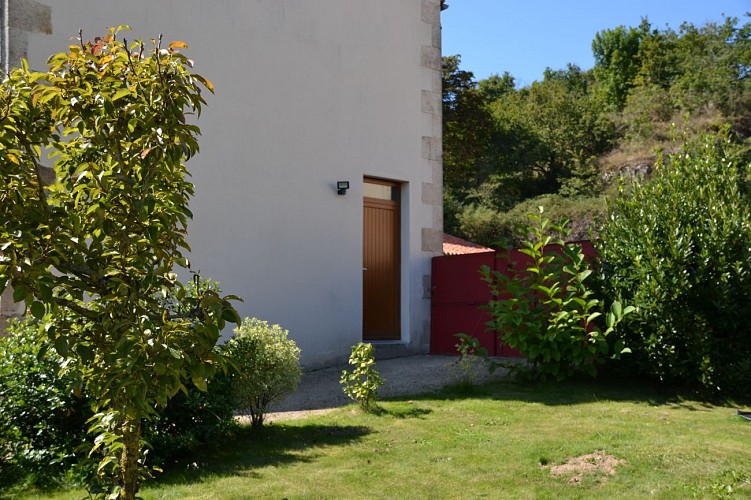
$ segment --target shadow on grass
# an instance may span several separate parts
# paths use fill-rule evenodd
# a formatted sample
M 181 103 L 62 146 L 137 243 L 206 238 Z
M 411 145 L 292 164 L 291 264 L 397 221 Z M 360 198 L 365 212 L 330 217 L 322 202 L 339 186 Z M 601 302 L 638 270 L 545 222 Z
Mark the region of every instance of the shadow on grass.
M 301 462 L 313 462 L 320 454 L 316 450 L 353 443 L 370 433 L 370 429 L 364 426 L 347 426 L 312 424 L 292 425 L 274 424 L 258 429 L 241 426 L 232 440 L 223 447 L 200 454 L 192 454 L 190 458 L 179 459 L 172 463 L 164 466 L 164 474 L 158 476 L 158 484 L 188 484 L 200 482 L 206 477 L 242 475 L 249 477 L 256 477 L 255 469 L 271 466 L 278 466 Z
M 751 405 L 751 399 L 718 401 L 705 400 L 701 396 L 681 388 L 662 386 L 632 377 L 627 379 L 622 376 L 604 374 L 596 379 L 583 376 L 559 382 L 519 380 L 510 375 L 488 382 L 474 385 L 462 383 L 447 386 L 442 390 L 431 394 L 412 396 L 407 399 L 418 401 L 435 400 L 459 400 L 468 398 L 535 403 L 551 406 L 585 404 L 604 401 L 622 402 L 626 401 L 647 403 L 653 406 L 663 406 L 680 407 L 696 411 L 705 411 L 716 406 L 737 407 Z M 406 398 L 393 398 L 392 401 L 400 401 Z
M 431 409 L 415 407 L 409 408 L 385 408 L 379 405 L 369 412 L 376 416 L 389 416 L 393 418 L 402 419 L 415 418 L 422 419 L 434 412 Z

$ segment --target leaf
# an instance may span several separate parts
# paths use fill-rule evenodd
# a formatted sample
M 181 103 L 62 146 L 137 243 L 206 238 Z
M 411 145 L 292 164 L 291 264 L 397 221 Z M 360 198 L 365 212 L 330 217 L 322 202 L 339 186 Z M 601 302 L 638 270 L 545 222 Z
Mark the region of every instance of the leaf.
M 29 293 L 28 288 L 22 285 L 14 287 L 13 294 L 13 300 L 15 303 L 19 303 L 25 300 Z
M 113 455 L 108 455 L 101 461 L 100 462 L 97 468 L 97 472 L 100 473 L 108 466 L 112 464 L 117 464 L 117 460 L 119 459 Z
M 606 317 L 606 324 L 609 329 L 612 328 L 615 323 L 615 317 L 613 313 L 611 312 L 612 313 L 608 313 Z
M 42 300 L 49 303 L 52 299 L 52 289 L 45 284 L 39 282 L 38 287 L 38 297 Z
M 46 309 L 43 303 L 38 301 L 34 301 L 30 307 L 30 311 L 33 316 L 38 319 L 42 319 L 46 313 Z
M 597 312 L 593 313 L 587 318 L 586 323 L 590 323 L 595 319 L 600 316 L 601 316 L 601 314 L 600 312 Z
M 611 310 L 613 314 L 614 314 L 616 318 L 620 319 L 622 316 L 622 307 L 620 302 L 616 301 L 612 303 Z
M 47 323 L 44 327 L 45 332 L 47 336 L 50 340 L 54 339 L 56 334 L 57 329 L 55 325 L 51 323 Z
M 209 80 L 199 75 L 191 75 L 200 82 L 213 94 L 214 92 L 214 87 L 213 83 Z
M 586 280 L 592 273 L 592 270 L 587 269 L 579 273 L 579 280 L 582 281 Z
M 226 306 L 223 311 L 221 316 L 224 320 L 238 325 L 241 323 L 241 319 L 235 309 L 227 304 L 222 304 Z
M 59 94 L 57 90 L 53 89 L 50 89 L 45 91 L 39 100 L 38 99 L 39 104 L 45 104 L 52 100 L 56 97 L 59 97 Z
M 37 362 L 38 361 L 42 361 L 47 352 L 49 348 L 49 344 L 45 342 L 44 341 L 36 355 Z
M 69 347 L 67 339 L 64 337 L 58 337 L 55 341 L 55 349 L 60 356 L 65 358 L 68 354 Z
M 181 48 L 188 48 L 188 44 L 182 41 L 174 41 L 169 44 L 169 49 L 171 50 Z
M 112 97 L 112 102 L 115 102 L 123 97 L 127 95 L 131 95 L 132 91 L 131 93 L 130 89 L 125 88 L 127 89 L 122 89 L 116 92 Z
M 191 370 L 191 379 L 194 384 L 200 391 L 205 392 L 207 391 L 207 384 L 205 376 L 205 370 L 204 365 L 200 364 L 195 366 Z

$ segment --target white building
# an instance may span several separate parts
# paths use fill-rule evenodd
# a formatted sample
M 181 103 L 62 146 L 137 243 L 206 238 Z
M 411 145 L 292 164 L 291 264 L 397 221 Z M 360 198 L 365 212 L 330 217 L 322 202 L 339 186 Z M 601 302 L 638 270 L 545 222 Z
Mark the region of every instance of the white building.
M 2 0 L 2 65 L 7 68 L 26 56 L 33 68 L 43 68 L 48 55 L 65 50 L 82 28 L 86 40 L 105 33 L 108 26 L 131 25 L 127 39 L 163 37 L 166 43 L 179 39 L 191 45 L 186 54 L 196 61 L 195 71 L 213 81 L 216 90 L 198 123 L 202 130 L 201 153 L 187 164 L 197 189 L 191 207 L 195 218 L 189 226 L 193 268 L 221 283 L 224 292 L 243 296 L 240 315 L 258 317 L 286 327 L 302 349 L 303 363 L 310 368 L 346 359 L 352 345 L 363 339 L 380 342 L 398 353 L 427 352 L 430 338 L 430 260 L 442 252 L 441 86 L 440 20 L 441 0 L 131 0 L 122 2 L 87 0 Z M 338 194 L 337 181 L 349 182 L 347 194 Z

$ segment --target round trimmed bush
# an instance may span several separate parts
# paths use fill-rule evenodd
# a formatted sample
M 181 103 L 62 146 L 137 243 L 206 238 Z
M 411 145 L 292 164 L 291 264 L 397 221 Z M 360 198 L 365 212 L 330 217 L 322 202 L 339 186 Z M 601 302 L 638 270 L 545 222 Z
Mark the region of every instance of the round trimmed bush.
M 257 427 L 263 426 L 264 416 L 270 404 L 279 400 L 296 389 L 302 374 L 299 360 L 300 350 L 294 341 L 288 338 L 288 332 L 279 325 L 270 325 L 265 321 L 254 318 L 246 318 L 240 326 L 235 329 L 235 336 L 225 344 L 226 353 L 234 363 L 237 370 L 233 379 L 234 390 L 238 401 L 238 411 L 251 416 L 252 426 Z

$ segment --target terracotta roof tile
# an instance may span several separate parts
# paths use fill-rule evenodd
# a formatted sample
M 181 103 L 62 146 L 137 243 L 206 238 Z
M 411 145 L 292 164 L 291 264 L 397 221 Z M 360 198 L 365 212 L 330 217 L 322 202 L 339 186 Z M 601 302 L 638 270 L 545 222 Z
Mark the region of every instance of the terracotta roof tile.
M 443 251 L 445 255 L 461 255 L 465 254 L 491 252 L 495 250 L 491 248 L 485 247 L 476 243 L 471 242 L 449 234 L 444 233 L 443 244 Z

